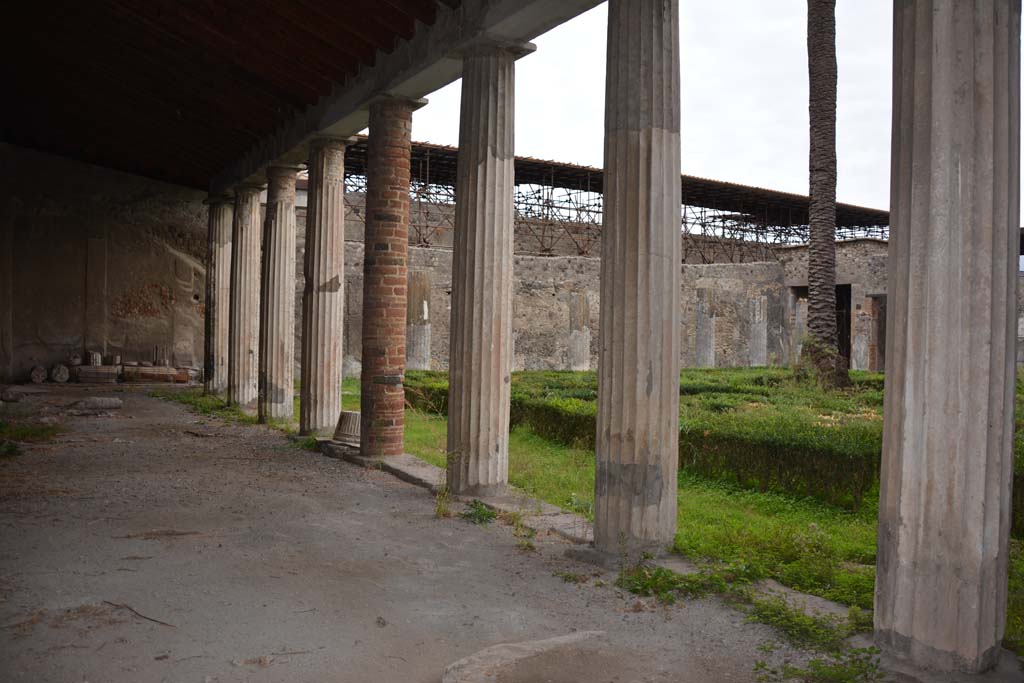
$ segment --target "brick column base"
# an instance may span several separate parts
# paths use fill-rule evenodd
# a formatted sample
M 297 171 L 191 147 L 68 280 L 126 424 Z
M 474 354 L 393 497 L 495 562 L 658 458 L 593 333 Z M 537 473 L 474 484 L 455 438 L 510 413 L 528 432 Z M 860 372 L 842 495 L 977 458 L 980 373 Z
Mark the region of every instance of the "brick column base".
M 404 388 L 409 200 L 412 101 L 385 98 L 372 104 L 370 109 L 367 169 L 362 331 L 361 453 L 369 457 L 399 455 L 404 452 Z

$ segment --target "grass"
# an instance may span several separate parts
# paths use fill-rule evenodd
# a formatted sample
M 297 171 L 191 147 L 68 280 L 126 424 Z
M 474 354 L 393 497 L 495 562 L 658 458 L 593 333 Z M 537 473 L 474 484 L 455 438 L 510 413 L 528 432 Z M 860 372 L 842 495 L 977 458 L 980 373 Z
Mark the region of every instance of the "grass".
M 35 443 L 47 441 L 58 435 L 61 430 L 60 426 L 52 424 L 41 424 L 27 419 L 16 419 L 0 420 L 0 441 Z
M 38 443 L 48 441 L 57 436 L 62 430 L 59 425 L 35 422 L 32 412 L 23 408 L 16 412 L 12 409 L 5 409 L 11 415 L 5 415 L 4 419 L 0 419 L 0 458 L 12 458 L 22 454 L 21 443 Z

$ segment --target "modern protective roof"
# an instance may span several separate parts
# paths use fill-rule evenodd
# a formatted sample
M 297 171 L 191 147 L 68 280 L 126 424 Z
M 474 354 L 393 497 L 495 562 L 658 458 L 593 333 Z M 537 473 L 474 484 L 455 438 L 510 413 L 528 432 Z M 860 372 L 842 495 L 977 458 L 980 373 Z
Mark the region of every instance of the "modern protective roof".
M 693 176 L 683 175 L 681 179 L 683 203 L 690 206 L 733 212 L 754 218 L 767 226 L 796 226 L 808 224 L 808 196 Z M 515 181 L 517 185 L 530 184 L 559 187 L 601 193 L 603 186 L 603 169 L 529 157 L 515 157 Z M 412 151 L 412 177 L 414 181 L 446 185 L 455 185 L 458 148 L 422 142 L 415 142 Z M 889 211 L 838 203 L 836 225 L 840 228 L 889 226 Z M 346 154 L 346 174 L 365 175 L 367 151 L 366 137 L 360 137 L 358 142 L 348 147 Z

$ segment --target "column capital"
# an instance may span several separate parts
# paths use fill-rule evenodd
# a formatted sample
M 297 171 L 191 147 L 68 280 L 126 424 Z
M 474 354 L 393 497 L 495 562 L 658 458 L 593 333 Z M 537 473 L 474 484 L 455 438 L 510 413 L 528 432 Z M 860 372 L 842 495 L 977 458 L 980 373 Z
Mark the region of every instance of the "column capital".
M 203 202 L 204 205 L 211 206 L 222 204 L 230 204 L 234 202 L 234 196 L 229 192 L 222 192 L 224 193 L 209 194 L 207 198 Z
M 278 178 L 292 179 L 293 180 L 297 177 L 297 173 L 304 167 L 296 164 L 275 164 L 267 167 L 266 174 L 268 180 L 272 180 Z
M 266 189 L 266 183 L 256 182 L 243 182 L 234 186 L 233 191 L 237 199 L 238 195 L 259 193 Z
M 411 112 L 415 111 L 425 106 L 429 101 L 425 98 L 414 98 L 406 96 L 389 93 L 385 91 L 379 91 L 373 95 L 371 99 L 367 102 L 366 108 L 369 109 L 376 105 L 386 103 L 407 104 Z
M 343 149 L 358 142 L 359 138 L 355 136 L 318 135 L 310 139 L 308 145 L 311 153 L 317 149 L 325 147 L 333 147 Z
M 276 163 L 268 166 L 267 169 L 267 174 L 270 175 L 272 171 L 276 173 L 298 172 L 298 171 L 302 170 L 305 164 L 295 163 L 291 164 L 285 163 Z
M 533 42 L 513 40 L 489 33 L 480 33 L 454 52 L 454 55 L 464 59 L 478 54 L 491 54 L 495 52 L 502 51 L 510 53 L 514 59 L 518 59 L 536 51 L 536 46 Z

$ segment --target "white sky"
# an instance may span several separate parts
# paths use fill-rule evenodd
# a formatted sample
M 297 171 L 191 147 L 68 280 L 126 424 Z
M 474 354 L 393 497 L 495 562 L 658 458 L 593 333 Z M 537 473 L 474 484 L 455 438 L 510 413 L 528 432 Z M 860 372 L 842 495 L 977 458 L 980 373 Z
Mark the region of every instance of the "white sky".
M 807 194 L 808 138 L 806 42 L 806 0 L 681 0 L 682 173 Z M 535 39 L 538 51 L 516 62 L 516 154 L 596 166 L 602 165 L 606 3 Z M 837 126 L 838 201 L 888 209 L 890 137 L 892 0 L 837 0 L 838 114 Z M 457 145 L 460 81 L 429 95 L 429 104 L 413 115 L 414 140 Z

